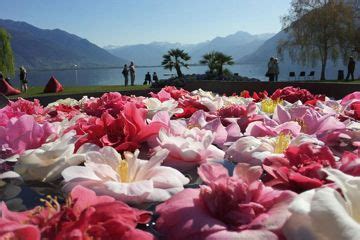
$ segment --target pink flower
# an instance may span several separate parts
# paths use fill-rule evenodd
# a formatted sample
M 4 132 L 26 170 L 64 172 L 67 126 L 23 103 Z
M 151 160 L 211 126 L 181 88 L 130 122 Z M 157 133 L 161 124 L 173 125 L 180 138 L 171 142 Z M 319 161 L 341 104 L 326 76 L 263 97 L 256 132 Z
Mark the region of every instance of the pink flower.
M 301 128 L 301 127 L 297 122 L 293 121 L 286 122 L 281 124 L 278 124 L 274 121 L 270 119 L 264 118 L 263 121 L 257 121 L 250 123 L 246 129 L 245 134 L 246 135 L 257 137 L 274 136 L 276 136 L 280 134 L 280 133 L 291 134 L 292 136 L 296 136 L 300 134 Z
M 327 182 L 326 179 L 326 174 L 321 171 L 324 167 L 330 167 L 335 168 L 336 164 L 334 156 L 328 147 L 322 147 L 311 144 L 303 144 L 299 146 L 290 146 L 285 152 L 285 157 L 269 157 L 264 160 L 263 165 L 264 170 L 268 174 L 265 180 L 266 185 L 282 189 L 288 189 L 297 192 L 302 192 L 311 189 L 320 187 Z
M 28 115 L 24 115 L 19 118 L 12 118 L 6 126 L 0 126 L 0 158 L 5 158 L 10 157 L 16 154 L 22 154 L 25 150 L 38 148 L 53 134 L 55 134 L 55 128 L 49 123 L 40 124 L 36 122 L 33 116 Z
M 225 144 L 231 143 L 235 141 L 242 136 L 240 128 L 236 122 L 231 123 L 225 127 L 219 117 L 208 114 L 201 109 L 193 114 L 189 120 L 188 125 L 189 127 L 196 126 L 202 129 L 209 130 L 213 132 L 215 136 L 213 143 L 221 148 L 223 148 Z
M 200 189 L 187 189 L 179 193 L 169 200 L 159 205 L 155 210 L 160 216 L 157 222 L 157 230 L 167 239 L 277 239 L 281 238 L 281 229 L 290 214 L 286 208 L 295 196 L 294 192 L 275 190 L 269 187 L 264 186 L 258 179 L 261 174 L 261 167 L 249 167 L 248 165 L 238 164 L 235 169 L 232 177 L 229 176 L 227 170 L 219 164 L 203 164 L 198 171 L 200 176 L 207 185 L 200 186 Z
M 280 99 L 284 100 L 291 103 L 295 103 L 295 102 L 300 100 L 303 103 L 316 99 L 323 99 L 323 96 L 315 96 L 305 89 L 296 88 L 291 86 L 289 86 L 282 89 L 278 89 L 273 93 L 271 97 L 273 100 Z
M 250 103 L 246 106 L 244 106 L 236 104 L 231 105 L 223 108 L 218 111 L 218 116 L 225 119 L 231 119 L 235 120 L 240 127 L 243 133 L 248 126 L 248 125 L 253 122 L 263 120 L 264 116 L 257 114 L 257 108 L 255 103 Z
M 179 123 L 175 124 L 171 124 L 169 131 L 162 129 L 160 130 L 158 138 L 158 146 L 153 151 L 158 151 L 162 149 L 166 149 L 170 151 L 163 164 L 183 171 L 187 171 L 193 169 L 203 163 L 223 160 L 225 152 L 212 145 L 215 137 L 211 131 L 200 129 L 196 127 L 189 129 Z
M 88 114 L 90 115 L 99 117 L 106 111 L 115 118 L 124 108 L 124 106 L 127 102 L 131 102 L 135 103 L 137 108 L 144 107 L 144 104 L 139 101 L 136 101 L 136 98 L 132 98 L 127 96 L 121 95 L 120 93 L 116 92 L 112 92 L 108 93 L 105 93 L 102 97 L 98 98 L 91 99 L 85 102 L 83 106 L 83 110 Z
M 21 98 L 14 102 L 12 101 L 9 102 L 8 106 L 4 107 L 5 108 L 0 109 L 0 126 L 6 126 L 11 118 L 18 118 L 25 114 L 30 115 L 34 115 L 35 119 L 40 122 L 42 121 L 43 108 L 40 104 L 39 100 L 35 99 L 34 102 L 29 101 Z
M 40 230 L 41 232 L 41 239 L 77 239 L 81 240 L 94 239 L 155 239 L 152 235 L 143 231 L 136 229 L 137 224 L 143 224 L 149 222 L 151 216 L 150 212 L 138 210 L 130 207 L 124 203 L 107 196 L 96 196 L 94 192 L 81 186 L 74 188 L 69 197 L 66 204 L 61 206 L 55 199 L 49 198 L 43 208 L 38 207 L 29 211 L 18 213 L 9 211 L 4 203 L 0 206 L 1 217 L 0 220 L 0 226 L 5 226 L 0 228 L 0 236 L 15 236 L 21 239 L 40 239 Z
M 308 134 L 314 134 L 318 135 L 327 133 L 327 132 L 346 128 L 345 125 L 333 116 L 329 114 L 323 115 L 313 109 L 309 107 L 303 106 L 299 106 L 293 107 L 288 110 L 281 106 L 279 104 L 276 109 L 274 114 L 273 119 L 280 124 L 285 123 L 290 121 L 294 121 L 298 122 L 301 127 L 301 132 Z
M 82 135 L 76 144 L 77 148 L 78 148 L 85 143 L 92 143 L 101 147 L 106 146 L 112 146 L 118 151 L 125 151 L 123 150 L 133 151 L 141 146 L 139 144 L 145 141 L 152 136 L 157 134 L 160 128 L 165 127 L 161 122 L 153 122 L 149 124 L 146 123 L 146 110 L 137 108 L 135 104 L 129 102 L 124 105 L 124 109 L 120 112 L 116 118 L 105 111 L 100 118 L 94 117 L 87 119 L 79 119 L 74 127 L 77 131 L 78 135 Z

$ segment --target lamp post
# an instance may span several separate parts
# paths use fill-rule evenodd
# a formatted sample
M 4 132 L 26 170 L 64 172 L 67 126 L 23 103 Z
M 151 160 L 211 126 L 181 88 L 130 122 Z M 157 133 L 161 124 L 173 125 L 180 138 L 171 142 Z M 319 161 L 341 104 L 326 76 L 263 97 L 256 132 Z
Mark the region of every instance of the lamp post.
M 75 83 L 77 86 L 78 81 L 78 77 L 77 70 L 78 65 L 75 64 L 74 66 L 75 72 Z

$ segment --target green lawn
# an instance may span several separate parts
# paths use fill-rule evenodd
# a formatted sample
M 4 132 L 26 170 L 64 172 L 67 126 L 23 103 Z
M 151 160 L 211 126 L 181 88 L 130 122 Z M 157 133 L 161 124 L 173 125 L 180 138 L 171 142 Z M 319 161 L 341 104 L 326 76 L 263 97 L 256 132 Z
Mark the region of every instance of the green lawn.
M 44 94 L 43 91 L 44 87 L 30 87 L 28 91 L 26 93 L 22 93 L 19 95 L 9 97 L 10 99 L 15 98 L 21 97 L 24 98 L 33 97 L 44 96 L 59 95 L 74 94 L 78 94 L 80 93 L 85 95 L 86 93 L 103 92 L 125 91 L 134 90 L 144 90 L 149 88 L 149 86 L 147 85 L 142 85 L 130 86 L 126 87 L 118 85 L 113 85 L 109 86 L 84 86 L 68 87 L 64 87 L 64 91 L 63 91 L 59 93 L 48 93 Z

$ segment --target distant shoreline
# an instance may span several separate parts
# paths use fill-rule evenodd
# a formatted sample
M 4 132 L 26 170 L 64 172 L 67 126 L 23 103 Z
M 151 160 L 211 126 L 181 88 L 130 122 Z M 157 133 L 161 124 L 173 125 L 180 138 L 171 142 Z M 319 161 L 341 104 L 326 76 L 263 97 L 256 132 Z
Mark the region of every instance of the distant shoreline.
M 28 71 L 40 71 L 38 72 L 44 71 L 42 72 L 49 71 L 55 71 L 74 70 L 87 70 L 106 69 L 121 69 L 124 67 L 120 66 L 99 66 L 97 67 L 72 67 L 56 68 L 52 68 L 36 69 L 28 68 Z M 155 65 L 153 66 L 135 66 L 138 68 L 153 68 L 164 67 L 160 65 Z M 199 64 L 189 64 L 189 67 L 205 66 L 207 65 Z M 248 65 L 246 64 L 233 64 L 233 66 L 240 65 Z

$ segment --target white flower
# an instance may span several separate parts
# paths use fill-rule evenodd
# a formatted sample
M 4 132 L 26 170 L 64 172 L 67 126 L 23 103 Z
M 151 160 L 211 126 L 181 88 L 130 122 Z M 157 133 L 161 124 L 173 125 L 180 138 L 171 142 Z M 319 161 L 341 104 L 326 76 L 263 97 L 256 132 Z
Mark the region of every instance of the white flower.
M 175 114 L 180 113 L 184 112 L 183 111 L 181 108 L 177 108 L 178 104 L 174 99 L 172 99 L 162 102 L 159 99 L 155 98 L 146 98 L 148 99 L 144 99 L 143 101 L 146 106 L 148 110 L 148 118 L 152 118 L 155 114 L 161 111 L 165 111 L 168 112 L 170 117 Z
M 15 171 L 21 174 L 24 180 L 37 180 L 46 182 L 55 180 L 60 177 L 61 171 L 67 167 L 80 164 L 85 160 L 84 152 L 86 152 L 88 148 L 94 148 L 87 144 L 82 146 L 76 154 L 74 154 L 75 144 L 75 131 L 71 131 L 55 141 L 44 144 L 39 148 L 25 151 L 19 158 L 15 166 Z
M 285 236 L 289 239 L 303 239 L 310 240 L 314 239 L 339 240 L 356 240 L 360 239 L 360 177 L 355 177 L 347 175 L 336 169 L 328 169 L 324 171 L 329 175 L 328 179 L 334 181 L 340 189 L 341 193 L 334 189 L 327 187 L 310 190 L 298 195 L 289 207 L 289 209 L 292 214 L 284 228 Z
M 251 165 L 261 165 L 263 160 L 267 157 L 272 156 L 282 156 L 282 154 L 275 154 L 276 138 L 263 137 L 261 138 L 256 138 L 252 136 L 247 136 L 241 138 L 229 147 L 225 155 L 225 159 L 236 162 L 247 163 Z
M 54 106 L 62 105 L 71 106 L 75 106 L 79 105 L 79 101 L 78 101 L 75 99 L 69 98 L 65 98 L 67 99 L 60 99 L 47 105 L 47 108 L 56 107 Z
M 125 152 L 125 160 L 122 159 L 120 154 L 116 150 L 111 147 L 105 147 L 97 151 L 93 151 L 86 154 L 85 166 L 73 166 L 63 170 L 62 175 L 66 183 L 64 187 L 65 191 L 69 191 L 78 184 L 93 190 L 99 195 L 108 195 L 123 201 L 133 203 L 156 202 L 164 201 L 168 199 L 174 194 L 183 190 L 183 186 L 190 181 L 182 174 L 173 168 L 161 166 L 161 164 L 168 154 L 167 150 L 158 151 L 149 161 L 138 159 L 139 150 L 133 154 Z

